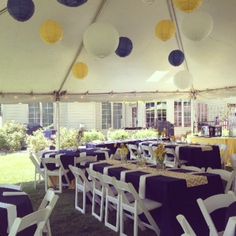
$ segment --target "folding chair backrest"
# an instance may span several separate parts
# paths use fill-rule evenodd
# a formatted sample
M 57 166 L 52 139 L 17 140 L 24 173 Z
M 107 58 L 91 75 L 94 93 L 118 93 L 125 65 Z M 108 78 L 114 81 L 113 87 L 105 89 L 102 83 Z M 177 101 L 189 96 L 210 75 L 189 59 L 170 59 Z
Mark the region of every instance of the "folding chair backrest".
M 150 150 L 149 145 L 145 145 L 141 144 L 140 147 L 144 157 L 148 157 L 149 159 L 150 155 Z
M 48 208 L 41 209 L 25 216 L 22 218 L 16 218 L 10 230 L 9 236 L 16 236 L 18 232 L 20 232 L 25 229 L 33 225 L 36 225 L 37 223 L 37 228 L 35 234 L 33 235 L 42 235 L 42 232 L 45 225 L 51 213 L 51 209 L 52 210 L 50 206 L 46 207 Z
M 77 182 L 77 184 L 83 185 L 86 184 L 86 185 L 90 183 L 89 182 L 85 174 L 80 168 L 70 165 L 69 166 L 70 169 L 74 175 Z
M 236 172 L 235 170 L 231 172 L 223 169 L 216 169 L 208 168 L 207 171 L 209 173 L 217 174 L 221 176 L 221 179 L 225 181 L 227 183 L 225 187 L 225 193 L 227 193 L 232 187 L 235 176 L 235 172 Z
M 58 200 L 59 196 L 55 194 L 55 193 L 52 189 L 48 189 L 39 207 L 39 209 L 42 209 L 48 207 L 46 206 L 50 206 L 52 210 L 53 210 Z
M 99 191 L 102 191 L 103 186 L 101 180 L 102 182 L 102 174 L 100 174 L 100 173 L 93 170 L 89 168 L 88 167 L 87 171 L 93 183 L 93 188 Z
M 41 169 L 40 168 L 40 164 L 37 157 L 35 156 L 37 155 L 31 152 L 30 153 L 29 157 L 32 162 L 37 170 Z
M 116 189 L 115 182 L 116 181 L 115 177 L 113 177 L 106 175 L 102 175 L 102 183 L 104 186 L 106 190 L 106 193 L 111 196 L 114 197 L 115 197 L 116 193 L 118 193 L 118 190 Z M 113 189 L 111 188 L 112 186 L 113 188 Z
M 133 159 L 137 159 L 139 151 L 137 145 L 131 144 L 126 144 L 127 147 L 130 153 L 130 158 Z
M 195 166 L 191 166 L 181 165 L 181 169 L 193 171 L 200 172 L 204 172 L 205 171 L 204 168 L 200 168 Z
M 223 194 L 219 194 L 211 196 L 204 200 L 200 199 L 202 198 L 197 199 L 197 202 L 204 218 L 210 230 L 210 235 L 218 235 L 218 233 L 213 221 L 210 215 L 213 212 L 218 209 L 227 207 L 232 203 L 236 201 L 236 197 L 232 191 L 228 191 L 230 192 Z
M 196 236 L 195 232 L 194 231 L 187 220 L 183 215 L 180 214 L 176 216 L 177 219 L 183 230 L 185 234 L 183 235 Z
M 231 216 L 233 217 L 230 217 L 227 223 L 223 236 L 235 236 L 236 228 L 236 216 Z

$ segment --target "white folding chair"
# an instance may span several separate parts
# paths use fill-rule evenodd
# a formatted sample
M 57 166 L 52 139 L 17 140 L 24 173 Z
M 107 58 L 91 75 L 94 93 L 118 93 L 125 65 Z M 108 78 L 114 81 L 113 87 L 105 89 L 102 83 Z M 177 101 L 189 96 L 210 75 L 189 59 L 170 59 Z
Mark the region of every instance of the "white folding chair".
M 150 148 L 149 145 L 145 145 L 141 144 L 140 147 L 142 154 L 142 155 L 145 159 L 150 160 L 152 159 L 150 152 Z
M 236 171 L 234 169 L 232 172 L 222 169 L 213 169 L 209 167 L 206 172 L 209 173 L 217 174 L 220 175 L 221 179 L 226 182 L 225 189 L 225 193 L 226 193 L 230 190 L 232 190 L 233 186 L 234 178 L 235 180 L 235 175 Z
M 176 154 L 175 149 L 171 148 L 165 148 L 166 153 L 165 156 L 164 163 L 166 167 L 170 167 L 174 168 L 173 167 L 177 168 L 179 164 L 177 155 Z
M 230 217 L 226 225 L 226 226 L 223 236 L 235 236 L 236 228 L 236 217 L 234 216 L 235 217 Z
M 222 168 L 226 167 L 225 166 L 225 162 L 227 157 L 227 150 L 228 148 L 226 144 L 218 144 L 219 149 L 220 153 L 221 161 Z
M 137 160 L 139 158 L 139 154 L 140 152 L 137 145 L 131 144 L 126 144 L 127 147 L 129 151 L 130 155 L 130 159 Z
M 43 180 L 44 178 L 44 168 L 41 168 L 39 160 L 35 153 L 30 152 L 30 153 L 29 157 L 33 164 L 35 168 L 34 179 L 34 187 L 36 190 L 36 186 L 37 182 L 41 181 L 41 176 Z M 37 181 L 37 177 L 38 175 L 38 179 Z
M 204 218 L 208 226 L 210 232 L 210 236 L 218 236 L 219 234 L 222 235 L 223 233 L 222 231 L 218 233 L 215 225 L 212 219 L 210 214 L 216 210 L 218 209 L 227 207 L 232 203 L 236 201 L 236 197 L 234 193 L 232 191 L 228 191 L 230 192 L 223 194 L 219 194 L 211 196 L 204 200 L 200 198 L 197 199 L 197 202 Z
M 92 215 L 100 221 L 104 220 L 103 219 L 104 203 L 105 190 L 103 185 L 101 181 L 102 177 L 102 174 L 99 173 L 89 168 L 88 167 L 87 171 L 92 181 L 93 185 L 93 189 L 92 208 Z M 99 213 L 100 214 L 96 213 L 96 206 L 99 205 Z
M 119 230 L 119 219 L 120 205 L 120 201 L 119 197 L 118 192 L 115 186 L 115 178 L 107 175 L 102 175 L 102 183 L 105 189 L 105 226 L 106 226 L 116 232 L 120 231 Z M 116 210 L 116 221 L 115 225 L 109 222 L 109 209 L 111 208 Z
M 49 205 L 51 209 L 51 212 L 54 208 L 58 200 L 59 196 L 55 194 L 56 193 L 52 190 L 54 189 L 48 189 L 38 209 L 38 210 L 47 208 Z M 49 219 L 48 219 L 45 226 L 45 232 L 46 232 L 48 236 L 51 236 L 52 235 L 51 230 L 50 223 Z
M 181 235 L 183 236 L 184 235 L 192 236 L 196 236 L 195 232 L 194 231 L 191 226 L 187 220 L 184 215 L 180 214 L 176 216 L 176 217 L 184 232 L 185 233 Z
M 181 167 L 179 168 L 186 170 L 194 171 L 199 172 L 205 172 L 205 169 L 203 167 L 201 168 L 195 166 L 191 166 L 181 165 Z
M 88 197 L 91 202 L 92 202 L 92 194 L 93 190 L 92 186 L 92 182 L 89 181 L 86 176 L 83 170 L 80 169 L 80 168 L 69 165 L 69 167 L 75 177 L 75 209 L 79 210 L 81 213 L 85 214 L 86 210 L 86 196 Z M 82 207 L 80 207 L 78 200 L 78 193 L 81 192 L 82 192 Z
M 79 157 L 74 157 L 74 166 L 76 166 L 80 168 L 85 168 L 89 167 L 85 165 L 88 163 L 91 162 L 96 162 L 97 160 L 97 156 L 88 156 L 87 157 L 86 152 L 82 152 Z
M 155 231 L 155 232 L 158 236 L 160 234 L 160 230 L 157 224 L 153 218 L 150 213 L 150 211 L 159 208 L 162 204 L 158 202 L 147 199 L 141 199 L 132 184 L 121 181 L 116 180 L 115 185 L 117 189 L 120 196 L 120 235 L 125 235 L 124 230 L 124 214 L 126 214 L 126 216 L 131 217 L 134 221 L 134 225 L 133 227 L 134 231 L 133 235 L 136 236 L 138 235 L 138 225 L 140 225 L 143 229 L 143 226 L 147 227 Z M 144 214 L 148 222 L 141 221 L 140 217 L 138 216 L 142 214 Z M 129 197 L 127 197 L 128 192 L 131 196 L 135 200 L 131 202 Z
M 34 234 L 35 236 L 39 236 L 43 235 L 43 230 L 48 219 L 51 213 L 51 208 L 49 205 L 47 208 L 38 210 L 21 218 L 16 218 L 10 230 L 10 232 L 8 236 L 15 236 L 20 232 L 29 227 L 34 225 L 38 225 Z
M 65 170 L 63 166 L 59 157 L 54 157 L 56 158 L 42 158 L 42 163 L 44 167 L 45 181 L 45 190 L 47 193 L 48 185 L 48 178 L 57 176 L 58 178 L 58 189 L 56 189 L 53 191 L 60 193 L 62 192 L 62 186 L 63 184 L 62 179 L 63 175 L 66 181 L 65 186 L 69 186 L 70 183 L 67 174 L 69 171 L 70 170 Z M 52 166 L 53 168 L 51 169 L 50 167 Z

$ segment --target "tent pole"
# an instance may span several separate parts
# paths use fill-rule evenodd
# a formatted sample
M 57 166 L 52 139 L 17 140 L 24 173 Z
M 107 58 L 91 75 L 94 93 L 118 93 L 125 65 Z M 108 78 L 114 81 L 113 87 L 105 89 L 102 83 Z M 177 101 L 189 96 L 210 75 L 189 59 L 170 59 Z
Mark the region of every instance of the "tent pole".
M 195 130 L 194 129 L 194 128 L 196 124 L 195 125 L 196 119 L 196 112 L 195 107 L 196 103 L 194 98 L 192 98 L 191 101 L 191 130 L 193 134 Z
M 56 145 L 56 150 L 60 150 L 60 100 L 58 100 L 60 99 L 56 100 L 56 122 L 57 136 L 56 134 L 57 139 L 56 142 L 57 140 Z

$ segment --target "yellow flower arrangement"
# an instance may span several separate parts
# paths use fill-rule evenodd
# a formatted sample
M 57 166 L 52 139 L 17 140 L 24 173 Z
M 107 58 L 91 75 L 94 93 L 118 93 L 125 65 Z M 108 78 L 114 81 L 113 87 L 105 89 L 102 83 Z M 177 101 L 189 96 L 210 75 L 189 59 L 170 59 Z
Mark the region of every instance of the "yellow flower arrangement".
M 155 156 L 155 158 L 158 163 L 163 164 L 165 157 L 166 152 L 165 147 L 163 144 L 159 144 L 155 151 L 154 150 Z
M 128 148 L 122 143 L 118 151 L 118 152 L 120 156 L 121 157 L 122 157 L 126 158 L 129 152 Z

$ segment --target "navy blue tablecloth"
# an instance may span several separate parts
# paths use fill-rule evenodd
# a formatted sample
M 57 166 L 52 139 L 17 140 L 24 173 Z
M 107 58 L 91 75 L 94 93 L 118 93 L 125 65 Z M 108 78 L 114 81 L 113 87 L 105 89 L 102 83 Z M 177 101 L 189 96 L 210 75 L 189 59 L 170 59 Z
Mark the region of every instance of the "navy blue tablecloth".
M 175 217 L 179 214 L 183 214 L 189 221 L 198 235 L 208 235 L 208 228 L 197 204 L 196 199 L 200 197 L 204 199 L 212 195 L 222 193 L 224 192 L 221 179 L 219 175 L 204 173 L 208 180 L 208 184 L 189 188 L 187 188 L 185 180 L 164 176 L 154 176 L 146 178 L 146 197 L 153 200 L 161 202 L 162 206 L 155 218 L 161 230 L 161 236 L 170 236 L 181 235 L 182 230 Z M 126 182 L 132 183 L 137 191 L 139 191 L 139 186 L 140 176 L 148 174 L 137 169 L 137 171 L 126 173 Z M 119 179 L 121 171 L 127 170 L 123 167 L 116 167 L 108 169 L 108 174 Z M 103 174 L 103 168 L 112 164 L 103 163 L 93 164 L 93 169 Z M 180 170 L 183 172 L 190 172 L 185 170 Z
M 16 207 L 17 213 L 17 217 L 22 217 L 33 212 L 33 209 L 32 204 L 28 196 L 29 195 L 11 196 L 2 196 L 3 192 L 12 192 L 16 191 L 17 193 L 17 190 L 6 188 L 0 188 L 0 202 L 11 204 L 15 205 Z M 5 236 L 9 234 L 7 234 L 8 223 L 7 210 L 4 208 L 0 208 L 0 234 L 1 236 Z M 26 236 L 30 236 L 34 234 L 35 227 L 31 227 L 23 231 L 19 234 L 17 235 Z

